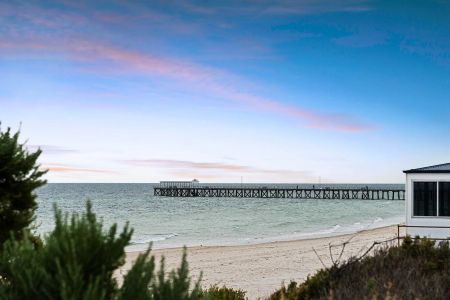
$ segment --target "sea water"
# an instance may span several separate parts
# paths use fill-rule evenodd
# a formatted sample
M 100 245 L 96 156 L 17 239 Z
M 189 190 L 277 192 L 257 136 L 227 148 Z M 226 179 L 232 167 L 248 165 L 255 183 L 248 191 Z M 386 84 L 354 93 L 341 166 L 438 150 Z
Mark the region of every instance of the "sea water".
M 153 195 L 153 184 L 48 184 L 38 190 L 38 205 L 36 223 L 37 233 L 44 235 L 54 228 L 54 204 L 65 213 L 81 213 L 85 211 L 87 198 L 92 201 L 94 211 L 107 227 L 117 222 L 121 228 L 128 221 L 134 232 L 128 251 L 145 250 L 151 242 L 154 248 L 164 248 L 186 246 L 233 245 L 248 244 L 319 237 L 359 231 L 404 222 L 404 201 L 394 200 L 323 200 L 278 198 L 274 199 L 234 198 L 184 198 L 158 197 Z M 369 185 L 369 188 L 403 188 L 403 185 Z M 331 187 L 342 187 L 361 188 L 367 185 L 335 185 Z M 298 185 L 309 188 L 313 185 Z

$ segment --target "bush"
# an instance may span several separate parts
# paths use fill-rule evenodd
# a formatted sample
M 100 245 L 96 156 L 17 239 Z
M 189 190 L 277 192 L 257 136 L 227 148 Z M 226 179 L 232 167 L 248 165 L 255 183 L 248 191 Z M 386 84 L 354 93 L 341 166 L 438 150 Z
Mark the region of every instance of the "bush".
M 43 241 L 31 235 L 29 226 L 34 219 L 34 213 L 37 207 L 35 190 L 46 183 L 41 178 L 47 171 L 40 171 L 37 162 L 42 150 L 29 154 L 24 145 L 18 142 L 19 132 L 12 134 L 9 128 L 4 132 L 0 131 L 0 299 L 93 299 L 174 300 L 237 300 L 244 299 L 244 292 L 214 287 L 202 292 L 198 281 L 191 290 L 185 248 L 179 269 L 170 272 L 167 277 L 164 266 L 164 258 L 162 258 L 160 270 L 156 273 L 154 257 L 150 255 L 150 249 L 139 256 L 128 273 L 124 276 L 122 286 L 118 286 L 114 273 L 125 261 L 125 248 L 129 243 L 132 233 L 127 224 L 118 235 L 116 224 L 104 232 L 102 223 L 98 221 L 89 201 L 87 205 L 87 212 L 81 215 L 73 214 L 70 219 L 55 207 L 55 228 Z
M 120 288 L 113 275 L 114 271 L 124 264 L 125 258 L 124 248 L 129 242 L 133 232 L 126 225 L 118 235 L 116 224 L 104 232 L 102 223 L 97 220 L 88 201 L 87 212 L 80 216 L 75 214 L 70 218 L 62 215 L 61 211 L 55 209 L 55 228 L 44 240 L 43 247 L 35 247 L 27 234 L 22 240 L 8 240 L 0 253 L 0 299 L 125 299 L 184 300 L 199 299 L 199 282 L 190 290 L 190 283 L 186 253 L 183 257 L 180 268 L 166 276 L 163 263 L 159 272 L 155 274 L 154 256 L 150 256 L 150 250 L 140 255 L 124 279 Z
M 401 246 L 384 248 L 376 252 L 375 255 L 366 257 L 361 260 L 353 258 L 341 265 L 321 270 L 301 284 L 293 282 L 270 296 L 270 300 L 285 299 L 383 299 L 387 298 L 394 299 L 450 299 L 450 250 L 448 241 L 437 243 L 425 238 L 421 239 L 417 238 L 414 241 L 410 238 L 406 238 Z
M 4 133 L 0 127 L 0 245 L 9 238 L 12 234 L 17 238 L 21 237 L 25 229 L 27 229 L 34 219 L 34 213 L 37 207 L 34 190 L 43 185 L 46 182 L 40 178 L 46 173 L 40 170 L 37 160 L 41 153 L 41 149 L 31 154 L 27 151 L 24 145 L 19 143 L 19 132 L 12 134 L 9 127 Z
M 211 286 L 210 288 L 206 290 L 202 290 L 200 293 L 200 298 L 202 299 L 219 300 L 246 300 L 245 294 L 246 294 L 244 291 L 240 290 L 235 290 L 224 286 L 220 288 L 216 286 Z

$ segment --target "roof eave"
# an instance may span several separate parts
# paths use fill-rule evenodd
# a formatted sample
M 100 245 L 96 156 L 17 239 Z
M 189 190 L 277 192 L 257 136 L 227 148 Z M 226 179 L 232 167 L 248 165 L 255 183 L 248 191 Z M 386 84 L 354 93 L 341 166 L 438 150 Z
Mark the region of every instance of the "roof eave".
M 406 174 L 423 174 L 427 173 L 431 174 L 435 173 L 446 174 L 450 174 L 450 171 L 442 170 L 433 170 L 435 171 L 430 170 L 426 171 L 427 170 L 404 170 L 406 171 L 402 171 Z

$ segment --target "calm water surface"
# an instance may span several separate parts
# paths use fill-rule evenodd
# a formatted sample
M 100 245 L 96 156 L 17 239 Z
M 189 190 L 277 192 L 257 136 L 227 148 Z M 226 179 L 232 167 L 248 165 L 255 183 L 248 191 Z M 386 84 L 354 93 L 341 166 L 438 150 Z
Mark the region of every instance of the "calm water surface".
M 254 199 L 232 198 L 170 198 L 153 196 L 153 184 L 49 184 L 38 191 L 38 204 L 37 217 L 38 233 L 44 234 L 53 228 L 53 203 L 57 204 L 59 208 L 66 212 L 84 212 L 87 198 L 92 201 L 94 210 L 107 226 L 116 223 L 123 225 L 128 221 L 134 229 L 132 244 L 127 250 L 138 250 L 145 249 L 151 241 L 154 248 L 175 247 L 185 245 L 225 245 L 258 243 L 270 241 L 288 240 L 324 236 L 395 224 L 404 221 L 404 201 L 370 200 L 316 200 L 294 199 Z M 402 185 L 389 185 L 388 187 L 402 188 Z M 368 187 L 386 187 L 386 185 L 372 185 Z M 345 186 L 360 187 L 362 185 L 341 185 Z

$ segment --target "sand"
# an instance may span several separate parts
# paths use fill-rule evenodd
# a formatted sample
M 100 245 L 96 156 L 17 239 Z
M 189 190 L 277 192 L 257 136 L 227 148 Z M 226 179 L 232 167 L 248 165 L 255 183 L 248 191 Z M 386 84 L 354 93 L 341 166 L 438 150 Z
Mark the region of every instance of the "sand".
M 292 280 L 300 282 L 306 279 L 309 274 L 313 274 L 325 265 L 330 267 L 331 262 L 329 245 L 338 245 L 350 239 L 344 250 L 341 260 L 353 255 L 361 255 L 376 241 L 381 241 L 397 237 L 397 226 L 390 226 L 376 229 L 367 230 L 352 234 L 312 239 L 276 242 L 252 245 L 230 246 L 194 247 L 188 248 L 188 259 L 191 275 L 196 281 L 201 271 L 203 273 L 202 286 L 207 287 L 214 284 L 245 290 L 249 299 L 265 298 L 278 288 L 284 283 L 288 283 Z M 182 249 L 178 248 L 154 250 L 152 252 L 158 260 L 163 254 L 166 259 L 167 270 L 178 267 L 181 259 Z M 140 252 L 129 252 L 127 256 L 127 261 L 120 271 L 124 275 Z M 338 258 L 342 248 L 341 246 L 332 247 L 334 261 Z M 390 243 L 397 243 L 396 240 Z

